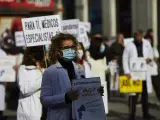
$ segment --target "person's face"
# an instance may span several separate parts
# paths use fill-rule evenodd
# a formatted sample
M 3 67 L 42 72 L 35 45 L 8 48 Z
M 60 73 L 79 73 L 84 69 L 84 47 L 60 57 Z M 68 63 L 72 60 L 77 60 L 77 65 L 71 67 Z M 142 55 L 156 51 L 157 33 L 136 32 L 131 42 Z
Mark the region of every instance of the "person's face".
M 124 36 L 122 35 L 124 34 L 120 34 L 118 38 L 118 43 L 123 43 Z
M 59 56 L 65 60 L 66 61 L 71 61 L 75 59 L 76 55 L 76 46 L 75 46 L 73 41 L 71 40 L 64 40 L 61 45 L 59 52 Z
M 137 33 L 135 37 L 135 39 L 137 42 L 141 42 L 143 37 L 142 38 L 142 34 L 141 33 Z
M 153 36 L 153 32 L 150 32 L 150 36 L 154 37 Z

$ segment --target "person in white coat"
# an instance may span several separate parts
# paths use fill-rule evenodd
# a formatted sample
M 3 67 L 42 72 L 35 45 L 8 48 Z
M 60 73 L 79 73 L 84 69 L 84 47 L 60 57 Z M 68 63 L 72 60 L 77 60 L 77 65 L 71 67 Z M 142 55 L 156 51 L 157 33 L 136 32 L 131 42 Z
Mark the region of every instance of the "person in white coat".
M 5 109 L 5 83 L 4 82 L 0 82 L 0 120 L 3 120 L 4 116 L 3 117 L 3 112 Z M 0 47 L 0 57 L 7 56 L 7 55 Z
M 42 106 L 40 102 L 40 93 L 42 77 L 42 73 L 44 72 L 44 59 L 43 48 L 41 47 L 29 47 L 31 48 L 27 48 L 25 52 L 22 64 L 19 69 L 18 76 L 18 84 L 20 92 L 20 95 L 18 103 L 17 116 L 17 120 L 40 120 L 42 113 Z
M 126 47 L 123 54 L 123 67 L 125 75 L 126 75 L 130 78 L 129 79 L 131 78 L 131 73 L 129 65 L 131 59 L 133 59 L 137 58 L 142 57 L 146 59 L 147 67 L 152 62 L 153 58 L 153 53 L 151 45 L 148 41 L 143 39 L 142 34 L 142 33 L 138 31 L 134 35 L 134 41 L 129 43 Z M 142 101 L 143 117 L 144 119 L 148 119 L 155 118 L 149 114 L 148 111 L 148 92 L 150 93 L 152 92 L 152 88 L 151 77 L 150 71 L 147 71 L 146 74 L 146 80 L 143 80 L 142 85 L 143 90 L 142 91 Z M 129 120 L 135 120 L 136 106 L 136 105 L 138 94 L 133 94 L 129 96 Z
M 158 69 L 159 65 L 159 53 L 156 46 L 154 46 L 153 32 L 152 29 L 148 29 L 145 36 L 145 39 L 149 41 L 151 44 L 153 51 L 154 59 L 152 63 L 152 67 L 151 65 L 150 68 L 149 68 L 151 72 L 152 78 L 152 82 L 154 90 L 159 101 L 160 101 L 160 95 L 159 88 L 160 90 L 159 85 L 159 74 L 158 76 L 159 72 L 158 74 L 159 70 L 158 72 L 159 67 Z

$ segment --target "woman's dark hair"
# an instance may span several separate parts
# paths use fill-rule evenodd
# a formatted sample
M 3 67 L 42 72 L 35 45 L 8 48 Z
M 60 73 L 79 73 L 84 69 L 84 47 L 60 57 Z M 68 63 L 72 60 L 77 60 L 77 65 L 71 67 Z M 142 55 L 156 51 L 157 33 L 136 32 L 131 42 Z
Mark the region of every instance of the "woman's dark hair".
M 151 45 L 152 47 L 154 43 L 153 44 L 154 40 L 153 42 L 153 36 L 152 36 L 149 34 L 153 32 L 153 30 L 152 29 L 148 29 L 144 38 L 146 39 L 150 39 Z
M 72 40 L 74 44 L 75 48 L 77 48 L 78 43 L 76 38 L 72 35 L 67 33 L 60 33 L 58 34 L 51 39 L 51 43 L 49 53 L 49 58 L 50 64 L 55 64 L 59 58 L 58 51 L 61 50 L 62 45 L 63 41 L 68 40 Z
M 36 63 L 37 61 L 40 62 L 41 66 L 45 68 L 44 54 L 43 47 L 44 46 L 37 46 L 35 47 L 29 47 L 25 50 L 22 64 L 28 66 L 32 65 L 36 66 Z
M 100 52 L 100 47 L 103 42 L 103 39 L 99 37 L 94 37 L 91 41 L 90 47 L 89 50 L 91 57 L 95 60 L 101 59 L 104 58 L 105 54 L 104 56 L 104 52 L 103 54 L 101 53 Z

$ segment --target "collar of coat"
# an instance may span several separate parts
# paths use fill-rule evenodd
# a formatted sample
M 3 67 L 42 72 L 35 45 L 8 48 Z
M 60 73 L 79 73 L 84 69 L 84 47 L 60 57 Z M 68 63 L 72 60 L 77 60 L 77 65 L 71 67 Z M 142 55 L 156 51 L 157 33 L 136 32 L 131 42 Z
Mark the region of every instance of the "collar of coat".
M 63 66 L 57 61 L 55 65 L 56 65 L 57 68 L 63 68 Z M 78 69 L 81 69 L 81 66 L 80 65 L 75 63 L 76 62 L 72 62 L 75 68 L 75 66 L 78 66 Z

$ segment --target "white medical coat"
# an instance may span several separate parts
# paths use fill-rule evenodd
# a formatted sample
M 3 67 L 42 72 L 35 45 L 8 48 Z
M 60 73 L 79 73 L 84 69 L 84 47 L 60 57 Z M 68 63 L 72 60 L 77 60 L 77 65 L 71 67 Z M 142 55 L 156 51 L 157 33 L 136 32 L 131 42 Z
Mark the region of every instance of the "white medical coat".
M 123 57 L 123 67 L 125 74 L 130 74 L 130 70 L 129 65 L 130 59 L 138 58 L 137 48 L 136 47 L 134 43 L 135 42 L 130 42 L 130 44 L 129 42 L 124 50 Z M 143 40 L 143 56 L 145 59 L 150 58 L 152 61 L 153 59 L 153 52 L 150 42 L 144 39 Z M 147 83 L 147 89 L 148 93 L 151 93 L 152 92 L 152 88 L 151 75 L 150 71 L 151 70 L 147 69 L 146 79 Z M 147 67 L 148 68 L 150 67 L 150 64 L 148 64 Z
M 40 102 L 40 91 L 42 78 L 42 74 L 40 70 L 35 67 L 37 66 L 27 66 L 21 65 L 19 69 L 18 75 L 19 79 L 18 78 L 18 83 L 20 90 L 20 96 L 18 104 L 17 116 L 17 120 L 40 120 L 42 113 L 42 106 Z
M 4 83 L 0 82 L 0 111 L 4 111 L 5 109 L 5 88 Z M 8 55 L 1 49 L 0 50 L 0 55 L 1 57 L 6 56 Z

